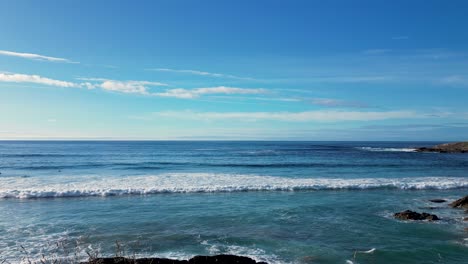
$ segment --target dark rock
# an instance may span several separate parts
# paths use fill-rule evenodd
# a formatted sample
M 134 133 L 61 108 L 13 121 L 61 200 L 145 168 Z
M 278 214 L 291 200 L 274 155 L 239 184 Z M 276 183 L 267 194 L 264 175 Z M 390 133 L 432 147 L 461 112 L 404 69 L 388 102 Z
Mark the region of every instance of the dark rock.
M 428 201 L 431 201 L 429 202 L 438 203 L 443 203 L 447 201 L 443 199 L 432 199 Z
M 188 260 L 176 260 L 161 258 L 145 258 L 135 259 L 119 257 L 116 257 L 112 258 L 98 258 L 87 261 L 89 262 L 84 262 L 81 264 L 149 264 L 153 263 L 154 264 L 188 264 Z
M 216 256 L 196 256 L 189 260 L 189 264 L 229 264 L 233 263 L 246 264 L 254 264 L 258 263 L 254 260 L 250 258 L 241 256 L 229 255 L 218 255 Z
M 456 208 L 463 208 L 468 209 L 468 196 L 466 196 L 453 202 L 449 204 L 451 207 Z
M 442 207 L 419 207 L 419 209 L 434 210 L 439 209 Z
M 449 153 L 468 153 L 468 142 L 458 142 L 456 143 L 449 143 L 438 145 L 431 147 L 424 147 L 416 148 L 415 152 L 428 152 Z
M 177 260 L 162 258 L 144 258 L 136 259 L 119 257 L 109 258 L 98 258 L 91 260 L 87 262 L 83 262 L 82 264 L 268 264 L 264 262 L 257 262 L 249 257 L 230 255 L 217 255 L 215 256 L 196 256 L 188 260 Z
M 402 212 L 396 213 L 395 212 L 394 217 L 401 220 L 426 220 L 435 221 L 440 219 L 435 215 L 429 214 L 424 212 L 422 213 L 418 213 L 413 211 L 407 210 Z

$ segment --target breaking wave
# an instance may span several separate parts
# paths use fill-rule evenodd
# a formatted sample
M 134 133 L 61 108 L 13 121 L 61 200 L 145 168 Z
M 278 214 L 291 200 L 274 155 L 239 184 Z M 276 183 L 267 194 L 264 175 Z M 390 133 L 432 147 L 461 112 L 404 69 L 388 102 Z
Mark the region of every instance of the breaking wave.
M 33 198 L 74 197 L 103 196 L 144 195 L 167 193 L 207 193 L 230 192 L 265 191 L 348 190 L 379 189 L 396 189 L 409 190 L 432 189 L 445 189 L 468 188 L 468 177 L 426 177 L 404 178 L 358 178 L 354 179 L 334 178 L 293 178 L 240 174 L 192 173 L 168 173 L 164 174 L 143 176 L 123 176 L 119 177 L 85 176 L 80 177 L 62 176 L 53 180 L 47 180 L 42 177 L 20 178 L 0 178 L 0 198 L 26 199 Z
M 364 151 L 381 152 L 414 152 L 417 150 L 414 148 L 389 148 L 371 147 L 360 147 L 357 149 L 366 150 Z

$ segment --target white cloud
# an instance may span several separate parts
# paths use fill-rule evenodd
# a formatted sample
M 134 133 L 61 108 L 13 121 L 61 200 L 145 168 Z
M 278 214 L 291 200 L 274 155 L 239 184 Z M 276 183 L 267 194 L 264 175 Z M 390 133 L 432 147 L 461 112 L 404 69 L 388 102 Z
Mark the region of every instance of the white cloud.
M 166 72 L 179 73 L 197 75 L 202 76 L 206 76 L 220 78 L 240 79 L 241 80 L 255 80 L 252 78 L 246 77 L 242 77 L 228 74 L 214 73 L 204 71 L 194 70 L 181 70 L 165 68 L 152 68 L 154 69 L 149 69 L 147 70 L 153 71 Z
M 33 60 L 37 60 L 53 62 L 73 63 L 77 63 L 79 62 L 74 62 L 64 58 L 53 57 L 36 54 L 28 53 L 24 53 L 14 52 L 10 51 L 0 50 L 0 55 L 17 57 L 29 59 Z
M 28 75 L 24 74 L 8 73 L 0 73 L 0 82 L 4 82 L 27 83 L 33 83 L 47 85 L 51 86 L 66 87 L 74 87 L 72 88 L 80 87 L 80 84 L 64 81 L 58 80 L 42 77 L 38 75 Z
M 171 97 L 188 99 L 191 98 L 197 98 L 202 95 L 215 94 L 240 94 L 244 95 L 249 94 L 264 94 L 268 92 L 264 89 L 254 89 L 230 87 L 220 86 L 216 87 L 189 89 L 184 89 L 180 88 L 174 89 L 169 89 L 162 92 L 151 92 L 149 87 L 156 86 L 168 86 L 167 84 L 159 82 L 130 80 L 126 81 L 113 80 L 102 78 L 78 78 L 81 82 L 71 82 L 52 79 L 36 75 L 32 75 L 12 73 L 4 73 L 0 72 L 0 82 L 32 83 L 53 86 L 75 88 L 81 88 L 94 89 L 99 88 L 105 90 L 117 92 L 139 94 L 151 96 Z
M 150 95 L 149 88 L 151 86 L 167 86 L 166 84 L 158 82 L 142 81 L 121 81 L 98 78 L 82 78 L 79 80 L 86 80 L 86 82 L 71 82 L 52 79 L 36 75 L 32 75 L 12 73 L 0 73 L 0 82 L 30 83 L 52 86 L 72 88 L 84 88 L 91 89 L 100 88 L 106 90 L 127 93 L 135 93 L 147 95 Z
M 98 86 L 101 88 L 107 90 L 120 92 L 125 93 L 136 93 L 140 94 L 147 95 L 151 94 L 148 87 L 151 86 L 167 86 L 166 84 L 157 82 L 141 81 L 123 81 L 109 80 L 105 80 Z
M 326 122 L 349 121 L 369 121 L 393 119 L 419 118 L 423 116 L 411 111 L 397 111 L 375 112 L 353 111 L 326 111 L 321 110 L 317 111 L 291 112 L 207 112 L 185 111 L 169 111 L 155 112 L 151 115 L 158 117 L 162 117 L 180 119 L 186 119 L 210 121 L 229 120 L 252 121 L 264 120 L 273 121 L 302 122 Z
M 388 81 L 394 79 L 393 77 L 389 76 L 334 76 L 330 77 L 321 77 L 315 78 L 315 81 L 320 82 L 332 82 L 347 83 L 351 83 L 372 82 L 377 82 Z
M 157 96 L 170 97 L 182 98 L 187 99 L 196 98 L 202 95 L 217 94 L 244 94 L 242 95 L 251 94 L 264 94 L 268 92 L 264 89 L 257 89 L 241 88 L 231 87 L 220 86 L 216 87 L 203 88 L 189 89 L 183 89 L 179 88 L 175 89 L 170 89 L 160 93 L 154 93 L 153 95 Z
M 312 104 L 317 105 L 329 107 L 346 107 L 359 108 L 363 108 L 370 107 L 366 104 L 354 101 L 350 101 L 334 99 L 326 98 L 312 98 L 311 101 Z

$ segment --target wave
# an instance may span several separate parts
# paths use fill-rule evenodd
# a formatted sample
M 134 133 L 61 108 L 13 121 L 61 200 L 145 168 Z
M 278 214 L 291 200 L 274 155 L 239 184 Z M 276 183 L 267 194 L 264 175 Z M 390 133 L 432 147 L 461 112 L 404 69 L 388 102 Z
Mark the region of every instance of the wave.
M 19 166 L 18 167 L 12 166 L 6 166 L 2 168 L 40 171 L 54 170 L 77 169 L 106 168 L 129 170 L 143 170 L 160 169 L 174 167 L 181 167 L 185 166 L 190 167 L 213 167 L 250 168 L 343 168 L 366 167 L 376 167 L 380 168 L 389 167 L 400 167 L 403 165 L 399 163 L 381 164 L 383 163 L 337 163 L 329 162 L 331 163 L 311 162 L 291 162 L 269 163 L 226 163 L 222 162 L 218 163 L 212 162 L 166 162 L 162 161 L 160 162 L 146 162 L 124 163 L 120 162 L 116 163 L 108 162 L 110 163 L 88 163 L 64 165 L 41 165 Z
M 18 199 L 41 198 L 69 197 L 108 196 L 139 195 L 145 195 L 167 193 L 207 193 L 261 191 L 302 191 L 325 190 L 353 190 L 376 189 L 398 189 L 407 190 L 468 188 L 468 177 L 428 177 L 406 178 L 359 178 L 355 179 L 333 178 L 293 178 L 253 175 L 239 174 L 193 173 L 168 173 L 159 175 L 110 177 L 100 176 L 83 176 L 79 177 L 61 176 L 54 179 L 45 179 L 41 177 L 0 179 L 0 198 L 14 198 Z
M 48 158 L 53 158 L 62 157 L 66 158 L 71 157 L 86 157 L 91 155 L 81 154 L 69 154 L 71 153 L 64 154 L 60 154 L 36 153 L 28 153 L 10 154 L 0 153 L 0 157 L 7 158 L 39 158 L 43 157 Z
M 414 152 L 417 150 L 414 148 L 390 148 L 372 147 L 358 147 L 358 149 L 365 150 L 365 151 L 378 152 Z

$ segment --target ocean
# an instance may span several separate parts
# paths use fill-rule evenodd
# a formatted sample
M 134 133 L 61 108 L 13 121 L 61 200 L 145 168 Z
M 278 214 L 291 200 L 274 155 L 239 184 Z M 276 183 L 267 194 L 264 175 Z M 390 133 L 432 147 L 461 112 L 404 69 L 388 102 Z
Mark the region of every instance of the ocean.
M 211 141 L 0 141 L 0 264 L 3 260 L 14 263 L 38 261 L 42 258 L 57 257 L 63 260 L 86 259 L 88 255 L 110 256 L 163 257 L 186 259 L 196 255 L 233 254 L 248 256 L 256 260 L 274 263 L 468 263 L 468 222 L 462 219 L 467 216 L 463 210 L 450 208 L 447 203 L 437 204 L 428 201 L 437 198 L 452 201 L 468 194 L 468 154 L 414 153 L 414 147 L 435 145 L 440 142 L 299 142 L 235 141 L 231 142 Z M 439 215 L 442 220 L 435 222 L 400 221 L 393 218 L 393 214 L 407 209 Z

